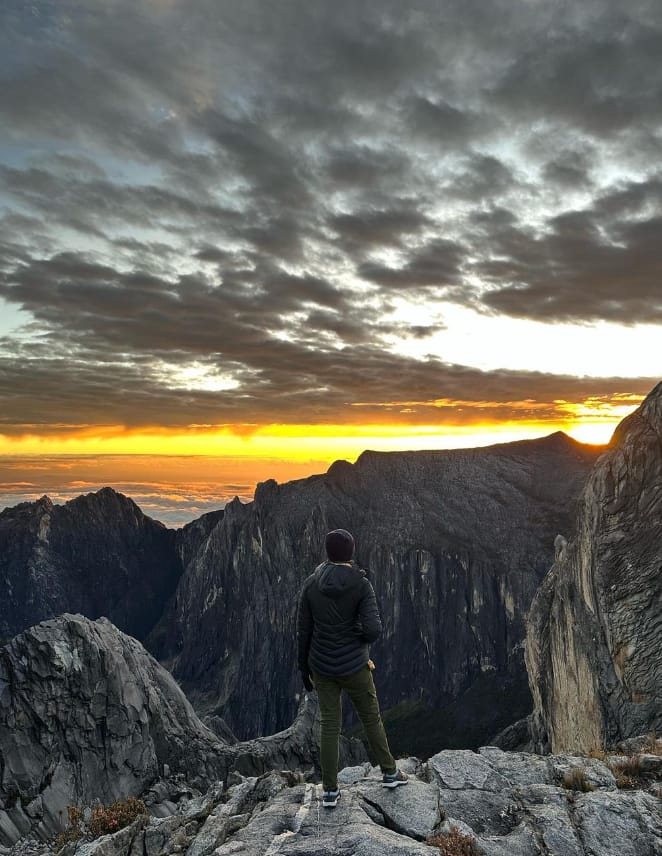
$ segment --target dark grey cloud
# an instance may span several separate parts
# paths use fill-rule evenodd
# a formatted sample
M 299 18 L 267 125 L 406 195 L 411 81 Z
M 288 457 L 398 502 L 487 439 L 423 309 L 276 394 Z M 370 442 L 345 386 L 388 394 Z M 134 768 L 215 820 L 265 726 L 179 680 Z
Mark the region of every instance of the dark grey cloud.
M 519 224 L 508 223 L 501 229 L 492 231 L 490 247 L 493 257 L 477 266 L 478 272 L 487 279 L 509 285 L 489 291 L 482 299 L 489 308 L 519 317 L 547 321 L 597 320 L 605 319 L 626 324 L 639 322 L 658 323 L 662 322 L 662 261 L 659 254 L 659 238 L 662 227 L 662 183 L 656 179 L 629 185 L 618 191 L 596 200 L 592 209 L 568 212 L 551 219 L 546 233 L 539 237 Z
M 77 420 L 93 420 L 93 398 L 109 387 L 95 418 L 119 420 L 253 421 L 249 418 L 300 418 L 303 412 L 320 421 L 364 397 L 372 401 L 462 396 L 524 395 L 526 383 L 567 398 L 560 385 L 584 394 L 591 385 L 528 375 L 485 374 L 445 363 L 443 353 L 419 361 L 393 355 L 392 337 L 423 340 L 443 328 L 437 301 L 455 302 L 479 311 L 547 321 L 662 322 L 658 241 L 662 209 L 659 148 L 662 143 L 662 6 L 649 0 L 574 4 L 467 0 L 340 3 L 122 0 L 90 5 L 79 0 L 6 0 L 0 17 L 0 297 L 29 314 L 33 325 L 3 340 L 6 429 L 41 417 L 56 422 L 57 386 Z M 240 387 L 226 393 L 184 392 L 158 373 L 159 363 L 184 366 L 191 362 L 233 377 Z M 393 311 L 403 299 L 420 310 L 420 320 L 394 321 Z M 591 388 L 623 391 L 620 380 Z
M 412 133 L 441 146 L 459 146 L 468 142 L 487 121 L 469 111 L 465 110 L 441 100 L 437 101 L 421 95 L 415 95 L 402 105 L 402 120 L 405 127 Z
M 592 184 L 591 173 L 592 166 L 590 152 L 570 149 L 559 152 L 544 165 L 543 172 L 544 179 L 549 182 L 553 182 L 570 190 Z
M 547 32 L 522 47 L 502 76 L 490 87 L 497 104 L 515 115 L 526 116 L 528 121 L 560 121 L 568 126 L 598 137 L 607 137 L 628 130 L 640 121 L 646 124 L 658 123 L 662 115 L 659 95 L 662 79 L 659 57 L 662 46 L 662 17 L 658 8 L 646 2 L 626 8 L 615 4 L 578 4 L 574 13 L 566 17 L 559 16 Z
M 322 165 L 322 170 L 330 185 L 344 190 L 356 187 L 369 187 L 375 183 L 388 186 L 396 179 L 401 179 L 406 176 L 411 168 L 411 163 L 405 152 L 393 149 L 373 148 L 363 145 L 354 145 L 349 149 L 332 149 L 328 152 L 326 160 Z
M 431 222 L 424 212 L 420 211 L 413 200 L 400 200 L 396 198 L 392 200 L 392 207 L 386 210 L 370 209 L 334 215 L 328 220 L 328 224 L 339 236 L 342 246 L 359 259 L 361 253 L 380 246 L 399 247 L 406 236 L 418 234 Z
M 406 264 L 401 267 L 395 268 L 368 262 L 360 266 L 359 271 L 362 277 L 387 287 L 402 289 L 432 286 L 450 292 L 454 289 L 461 291 L 461 266 L 464 254 L 462 245 L 450 240 L 439 238 L 423 245 L 410 253 Z
M 130 429 L 158 426 L 162 428 L 186 428 L 192 424 L 212 426 L 276 423 L 322 424 L 388 422 L 392 424 L 426 424 L 453 425 L 529 419 L 554 422 L 563 417 L 572 418 L 571 404 L 595 395 L 607 398 L 620 394 L 646 394 L 655 379 L 584 378 L 546 375 L 533 372 L 482 371 L 446 364 L 433 357 L 424 362 L 390 354 L 370 346 L 348 347 L 340 351 L 329 348 L 287 344 L 276 346 L 263 343 L 247 357 L 256 368 L 242 378 L 241 395 L 235 390 L 212 392 L 172 388 L 172 382 L 160 383 L 157 373 L 145 365 L 114 362 L 97 363 L 95 354 L 79 354 L 79 359 L 46 357 L 27 360 L 24 354 L 0 359 L 0 393 L 6 406 L 0 419 L 0 432 L 12 436 L 43 433 L 68 435 L 98 425 L 123 425 Z M 512 404 L 526 400 L 526 407 Z M 558 406 L 559 398 L 569 405 Z
M 491 155 L 485 155 L 477 153 L 468 158 L 463 160 L 461 170 L 450 179 L 445 189 L 448 193 L 481 203 L 497 200 L 507 193 L 517 191 L 519 183 L 511 168 L 498 158 Z

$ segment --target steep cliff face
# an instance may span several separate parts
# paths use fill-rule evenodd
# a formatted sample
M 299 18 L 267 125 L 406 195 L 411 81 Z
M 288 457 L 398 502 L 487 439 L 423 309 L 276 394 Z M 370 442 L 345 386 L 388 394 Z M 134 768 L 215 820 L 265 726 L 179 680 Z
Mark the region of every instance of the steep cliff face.
M 79 612 L 93 618 L 105 615 L 122 629 L 142 639 L 157 621 L 182 572 L 182 564 L 175 548 L 176 534 L 161 524 L 145 516 L 133 501 L 109 488 L 105 488 L 97 493 L 79 497 L 63 506 L 55 506 L 47 496 L 34 503 L 25 503 L 0 513 L 0 640 L 7 640 L 27 627 L 66 611 Z
M 587 750 L 662 726 L 662 384 L 658 385 L 633 415 L 622 421 L 604 455 L 599 459 L 585 487 L 579 508 L 576 537 L 561 549 L 533 604 L 528 621 L 526 657 L 535 704 L 534 719 L 538 749 L 557 751 L 573 748 Z
M 346 527 L 357 537 L 357 560 L 370 571 L 384 618 L 385 635 L 373 649 L 380 697 L 396 748 L 424 753 L 444 745 L 476 745 L 494 731 L 530 711 L 530 702 L 522 656 L 523 616 L 542 577 L 552 561 L 554 535 L 570 528 L 573 503 L 598 452 L 558 434 L 539 440 L 454 452 L 364 453 L 354 465 L 337 461 L 326 474 L 282 485 L 269 481 L 259 486 L 253 503 L 231 502 L 208 536 L 197 544 L 166 615 L 149 641 L 157 656 L 167 663 L 196 705 L 205 713 L 221 715 L 239 737 L 272 732 L 291 722 L 300 688 L 295 666 L 294 618 L 300 585 L 322 557 L 324 535 L 330 528 Z M 400 728 L 408 735 L 401 743 Z

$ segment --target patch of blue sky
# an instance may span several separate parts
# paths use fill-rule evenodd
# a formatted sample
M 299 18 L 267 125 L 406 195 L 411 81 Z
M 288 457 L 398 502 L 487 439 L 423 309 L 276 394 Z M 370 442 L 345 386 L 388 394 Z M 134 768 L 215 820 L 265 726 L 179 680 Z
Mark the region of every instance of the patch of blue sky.
M 11 129 L 3 130 L 3 138 L 0 144 L 0 164 L 13 169 L 27 169 L 44 159 L 48 147 L 41 138 L 38 142 L 31 142 L 21 137 L 15 140 L 11 140 Z M 61 146 L 52 143 L 52 153 L 56 153 Z
M 48 60 L 49 52 L 71 44 L 71 34 L 66 25 L 66 17 L 62 15 L 59 0 L 40 0 L 36 2 L 26 2 L 26 0 L 2 0 L 2 26 L 0 26 L 0 80 L 18 76 L 33 69 L 36 55 L 44 65 Z
M 34 143 L 22 136 L 12 139 L 11 129 L 0 143 L 0 164 L 13 169 L 26 170 L 31 168 L 46 169 L 50 171 L 61 172 L 63 164 L 56 164 L 56 157 L 66 156 L 70 161 L 69 168 L 75 173 L 75 160 L 79 161 L 79 174 L 89 174 L 91 165 L 96 165 L 102 173 L 110 180 L 120 184 L 141 185 L 158 184 L 163 178 L 162 167 L 156 163 L 132 160 L 125 157 L 112 155 L 108 151 L 89 145 L 80 145 L 73 142 L 41 137 Z
M 110 180 L 120 184 L 127 184 L 132 186 L 141 185 L 159 184 L 163 175 L 161 166 L 154 162 L 136 161 L 130 160 L 123 157 L 115 157 L 106 152 L 95 155 L 95 160 L 104 170 Z
M 0 337 L 13 336 L 20 332 L 25 325 L 33 321 L 31 313 L 25 311 L 1 298 L 0 299 Z

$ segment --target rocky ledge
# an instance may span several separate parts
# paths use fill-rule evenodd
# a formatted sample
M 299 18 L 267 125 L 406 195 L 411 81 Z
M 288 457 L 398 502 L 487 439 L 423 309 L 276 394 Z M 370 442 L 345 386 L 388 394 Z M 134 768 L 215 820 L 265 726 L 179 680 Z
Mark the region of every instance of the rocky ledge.
M 169 672 L 153 659 L 137 640 L 121 632 L 107 619 L 92 621 L 81 615 L 66 614 L 28 629 L 0 650 L 0 845 L 9 846 L 26 834 L 45 839 L 59 832 L 68 806 L 99 800 L 105 803 L 143 793 L 167 771 L 183 776 L 192 786 L 204 789 L 217 780 L 225 781 L 231 771 L 254 776 L 275 768 L 314 768 L 317 762 L 319 710 L 314 696 L 305 697 L 293 725 L 280 733 L 251 741 L 227 743 L 231 734 L 221 721 L 211 722 L 214 732 L 202 723 Z M 341 747 L 342 763 L 353 763 L 367 757 L 360 741 L 343 740 Z
M 63 856 L 167 856 L 184 853 L 188 856 L 373 856 L 433 856 L 436 852 L 492 856 L 659 856 L 662 852 L 662 756 L 648 752 L 595 759 L 564 754 L 543 757 L 485 747 L 478 750 L 444 750 L 423 763 L 412 757 L 399 763 L 411 776 L 409 784 L 392 791 L 382 787 L 378 769 L 366 764 L 342 769 L 339 778 L 342 795 L 336 809 L 321 808 L 321 786 L 291 771 L 270 772 L 258 777 L 229 776 L 225 787 L 219 781 L 204 796 L 163 781 L 146 795 L 152 813 L 162 814 L 167 804 L 172 813 L 165 817 L 143 816 L 121 831 L 92 841 L 66 845 Z M 46 856 L 54 851 L 47 845 L 23 840 L 8 852 L 13 856 Z M 431 842 L 443 844 L 454 827 L 465 839 L 465 849 L 445 850 Z M 661 739 L 649 748 L 662 754 Z M 636 775 L 623 779 L 623 768 Z

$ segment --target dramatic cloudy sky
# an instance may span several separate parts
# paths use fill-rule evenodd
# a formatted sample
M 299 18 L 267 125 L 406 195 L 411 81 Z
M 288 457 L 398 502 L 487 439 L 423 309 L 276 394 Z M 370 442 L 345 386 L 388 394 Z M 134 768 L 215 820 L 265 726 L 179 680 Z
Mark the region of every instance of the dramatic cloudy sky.
M 362 449 L 456 445 L 565 428 L 596 441 L 662 377 L 662 6 L 658 0 L 567 0 L 304 1 L 234 0 L 2 0 L 0 15 L 0 447 L 6 495 L 52 488 L 58 466 L 68 459 L 76 470 L 75 489 L 97 481 L 81 471 L 102 455 L 204 454 L 246 463 L 246 477 L 225 480 L 249 495 L 257 460 L 306 462 L 313 469 Z

